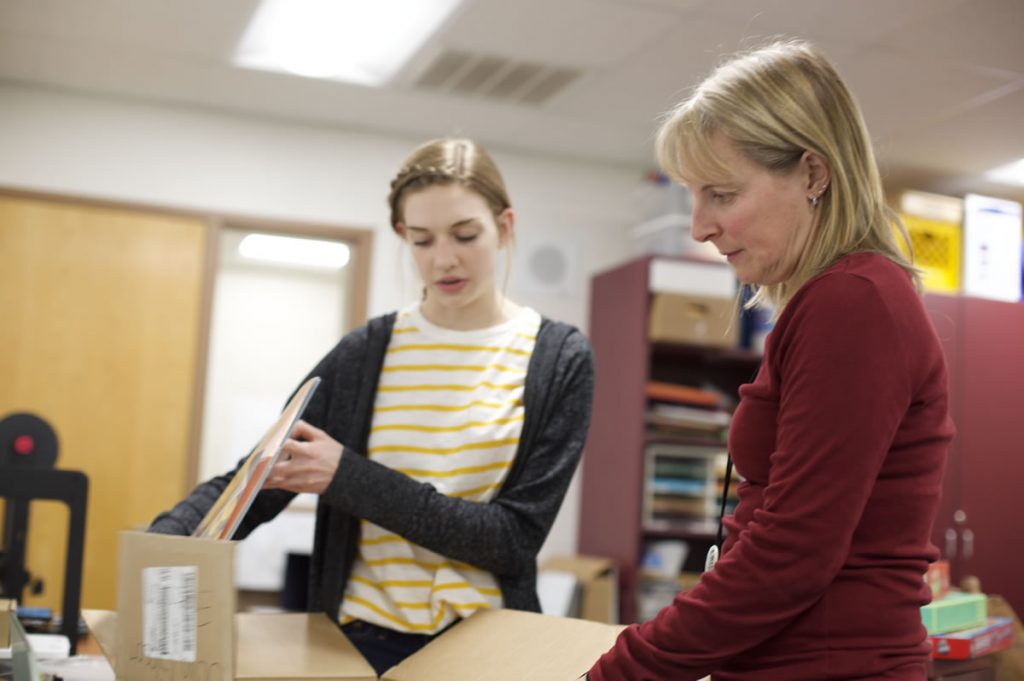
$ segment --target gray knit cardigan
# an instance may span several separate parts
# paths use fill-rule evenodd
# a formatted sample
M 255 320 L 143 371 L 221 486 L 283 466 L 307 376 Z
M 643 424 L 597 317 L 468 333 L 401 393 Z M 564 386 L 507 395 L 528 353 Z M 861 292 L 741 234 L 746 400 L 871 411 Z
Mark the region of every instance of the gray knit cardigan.
M 396 315 L 391 312 L 344 336 L 308 375 L 323 379 L 302 417 L 346 446 L 336 476 L 319 499 L 309 583 L 308 608 L 336 618 L 359 543 L 359 521 L 361 517 L 449 558 L 473 565 L 496 575 L 507 608 L 540 611 L 536 588 L 536 556 L 550 529 L 579 460 L 588 429 L 594 380 L 593 359 L 588 341 L 575 327 L 543 318 L 528 368 L 524 396 L 525 418 L 516 455 L 503 486 L 489 503 L 480 503 L 447 496 L 365 456 L 378 382 Z M 183 501 L 154 520 L 149 532 L 190 535 L 231 479 L 233 471 L 201 484 Z M 296 494 L 280 490 L 265 490 L 257 496 L 235 535 L 242 539 L 260 524 L 274 518 Z

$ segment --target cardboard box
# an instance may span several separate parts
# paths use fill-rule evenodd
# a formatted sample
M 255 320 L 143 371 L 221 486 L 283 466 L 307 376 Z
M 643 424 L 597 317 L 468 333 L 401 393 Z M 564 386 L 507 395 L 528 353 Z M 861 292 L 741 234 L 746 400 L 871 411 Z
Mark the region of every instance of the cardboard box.
M 1024 681 L 1024 628 L 1019 617 L 1004 599 L 997 595 L 989 596 L 988 608 L 990 615 L 998 617 L 1008 617 L 1013 623 L 1014 633 L 1010 648 L 996 653 L 992 657 L 997 678 L 1001 681 Z
M 734 272 L 723 259 L 719 262 L 698 261 L 693 259 L 663 258 L 651 258 L 648 270 L 648 290 L 652 293 L 666 293 L 731 299 L 735 299 L 739 291 L 739 286 Z
M 117 613 L 86 610 L 83 615 L 120 681 L 195 679 L 202 681 L 371 681 L 378 677 L 333 621 L 320 613 L 235 613 L 233 542 L 128 532 L 122 533 Z M 576 679 L 612 646 L 622 627 L 510 610 L 483 610 L 468 618 L 380 677 L 385 681 L 502 681 Z
M 560 681 L 572 681 L 586 672 L 601 655 L 612 647 L 622 627 L 575 619 L 554 617 L 512 610 L 484 610 L 474 614 L 382 676 L 383 681 Z
M 943 634 L 928 636 L 932 647 L 931 658 L 936 659 L 972 659 L 1010 648 L 1013 641 L 1014 629 L 1013 619 L 1006 617 L 989 617 L 987 623 L 980 627 Z
M 933 563 L 930 563 L 924 576 L 925 583 L 929 586 L 933 600 L 937 600 L 945 597 L 950 592 L 950 568 L 948 560 L 940 560 Z
M 519 681 L 527 679 L 538 681 L 564 681 L 578 678 L 612 645 L 623 627 L 511 610 L 483 610 L 469 617 L 380 677 L 382 681 Z M 240 613 L 235 616 L 237 631 L 237 660 L 234 681 L 293 681 L 304 679 L 319 681 L 375 681 L 378 677 L 338 627 L 321 613 Z M 82 613 L 102 650 L 116 670 L 120 669 L 115 645 L 118 635 L 117 614 L 109 611 L 86 610 Z M 189 670 L 185 673 L 202 671 L 205 676 L 180 676 L 205 681 L 229 681 L 221 669 L 211 666 Z M 149 679 L 176 678 L 170 668 L 155 660 Z
M 298 679 L 321 681 L 369 681 L 377 679 L 371 666 L 361 656 L 336 625 L 323 614 L 297 613 L 238 613 L 232 619 L 232 676 L 227 676 L 225 667 L 199 660 L 195 663 L 181 666 L 161 659 L 146 658 L 144 662 L 148 679 L 197 679 L 201 681 L 280 681 Z M 119 680 L 124 678 L 122 670 L 125 666 L 134 667 L 117 646 L 119 641 L 127 632 L 120 626 L 118 612 L 85 610 L 83 616 L 102 651 L 115 670 Z
M 189 676 L 202 678 L 216 674 L 228 681 L 234 678 L 234 615 L 237 608 L 234 584 L 234 542 L 135 532 L 121 532 L 118 578 L 117 674 L 119 681 L 150 681 L 157 668 L 174 677 Z
M 571 556 L 556 557 L 546 561 L 540 569 L 568 572 L 574 576 L 579 586 L 578 611 L 569 614 L 588 620 L 611 624 L 618 623 L 619 617 L 618 579 L 615 567 L 610 559 L 598 557 L 577 555 Z
M 16 615 L 16 601 L 9 599 L 0 599 L 0 648 L 10 648 L 10 618 Z
M 649 318 L 649 340 L 656 342 L 678 342 L 723 347 L 737 347 L 739 338 L 738 301 L 734 298 L 729 298 L 689 294 L 655 293 L 651 304 Z

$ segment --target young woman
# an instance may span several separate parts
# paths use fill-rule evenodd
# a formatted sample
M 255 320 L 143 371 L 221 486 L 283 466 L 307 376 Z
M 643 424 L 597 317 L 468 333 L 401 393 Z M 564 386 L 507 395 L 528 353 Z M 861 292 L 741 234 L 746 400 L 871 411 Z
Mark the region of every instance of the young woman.
M 928 649 L 919 609 L 930 597 L 921 575 L 938 554 L 930 539 L 952 427 L 948 412 L 947 374 L 941 349 L 915 288 L 916 272 L 900 252 L 866 129 L 853 98 L 828 60 L 806 43 L 779 43 L 736 58 L 720 67 L 669 115 L 657 139 L 661 164 L 694 194 L 693 238 L 713 244 L 729 261 L 741 281 L 757 288 L 756 298 L 771 302 L 778 315 L 756 380 L 742 388 L 730 431 L 729 447 L 742 481 L 735 516 L 726 519 L 728 537 L 717 565 L 651 621 L 628 628 L 588 673 L 592 681 L 688 680 L 712 674 L 715 681 L 862 679 L 923 680 Z
M 497 278 L 499 254 L 513 242 L 515 218 L 499 170 L 484 149 L 468 139 L 431 140 L 414 151 L 393 180 L 389 200 L 392 228 L 411 248 L 424 291 L 422 301 L 377 319 L 345 336 L 309 374 L 323 380 L 277 463 L 238 531 L 239 538 L 279 513 L 299 491 L 319 494 L 308 607 L 338 619 L 347 634 L 380 674 L 427 643 L 432 637 L 480 608 L 540 609 L 536 589 L 536 557 L 556 515 L 581 454 L 589 420 L 593 381 L 592 358 L 588 342 L 577 329 L 548 319 L 505 298 Z M 230 473 L 201 484 L 188 498 L 155 520 L 150 531 L 188 535 L 231 479 Z

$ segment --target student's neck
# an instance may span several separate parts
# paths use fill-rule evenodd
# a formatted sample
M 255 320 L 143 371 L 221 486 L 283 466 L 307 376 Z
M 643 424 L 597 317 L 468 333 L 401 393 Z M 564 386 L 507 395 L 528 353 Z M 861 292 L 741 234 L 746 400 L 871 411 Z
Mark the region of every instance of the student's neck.
M 487 328 L 499 325 L 511 319 L 519 310 L 520 306 L 498 294 L 494 300 L 485 305 L 483 300 L 479 304 L 463 308 L 452 308 L 432 305 L 429 300 L 423 302 L 420 307 L 421 312 L 428 322 L 442 328 L 460 331 L 469 331 Z

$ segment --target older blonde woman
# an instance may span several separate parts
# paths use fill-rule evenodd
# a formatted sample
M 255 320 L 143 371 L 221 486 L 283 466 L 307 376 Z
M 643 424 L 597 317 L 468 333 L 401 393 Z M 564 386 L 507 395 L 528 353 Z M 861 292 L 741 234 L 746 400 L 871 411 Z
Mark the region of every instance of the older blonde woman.
M 952 428 L 948 413 L 947 373 L 941 349 L 916 291 L 916 272 L 897 247 L 893 217 L 884 204 L 878 170 L 860 112 L 841 78 L 821 53 L 806 43 L 780 42 L 724 63 L 669 115 L 657 143 L 664 169 L 694 193 L 693 238 L 713 244 L 729 261 L 741 281 L 756 288 L 756 298 L 773 304 L 777 317 L 757 379 L 741 388 L 728 445 L 742 481 L 735 515 L 726 519 L 728 537 L 717 565 L 651 621 L 627 629 L 588 674 L 593 681 L 688 680 L 712 673 L 715 681 L 820 681 L 826 679 L 924 679 L 927 650 L 919 609 L 930 598 L 921 576 L 938 555 L 930 540 Z

